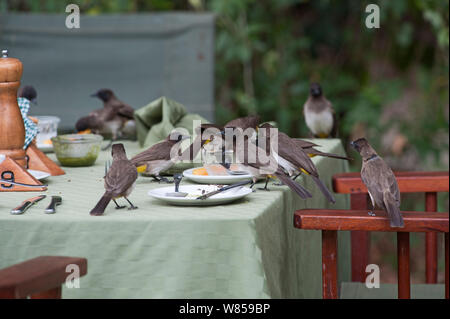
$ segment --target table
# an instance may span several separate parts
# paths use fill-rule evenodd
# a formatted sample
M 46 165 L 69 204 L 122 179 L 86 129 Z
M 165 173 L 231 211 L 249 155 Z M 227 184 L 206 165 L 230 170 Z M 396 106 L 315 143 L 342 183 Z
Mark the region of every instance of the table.
M 88 258 L 88 274 L 80 279 L 80 288 L 63 287 L 63 298 L 321 298 L 321 241 L 319 232 L 294 229 L 293 224 L 293 212 L 301 208 L 349 208 L 349 196 L 336 194 L 336 205 L 328 204 L 311 179 L 300 177 L 299 181 L 314 195 L 312 199 L 302 200 L 285 186 L 278 187 L 269 184 L 270 192 L 256 190 L 245 199 L 228 205 L 211 207 L 183 207 L 169 206 L 149 197 L 147 193 L 149 189 L 164 186 L 145 177 L 138 177 L 136 188 L 129 198 L 140 209 L 132 211 L 114 209 L 113 202 L 108 206 L 103 217 L 90 216 L 89 212 L 103 193 L 104 162 L 110 158 L 109 152 L 102 152 L 94 166 L 83 168 L 65 168 L 66 175 L 48 178 L 47 198 L 39 202 L 22 215 L 10 215 L 9 210 L 36 193 L 0 193 L 0 269 L 40 255 L 57 255 Z M 324 182 L 331 189 L 332 174 L 348 171 L 348 162 L 314 156 L 314 161 Z M 340 279 L 345 282 L 350 280 L 349 232 L 340 232 L 339 244 Z M 322 146 L 319 150 L 344 154 L 340 139 L 312 140 Z M 63 203 L 54 215 L 43 214 L 51 195 L 62 195 Z M 136 142 L 124 142 L 129 158 L 140 151 Z

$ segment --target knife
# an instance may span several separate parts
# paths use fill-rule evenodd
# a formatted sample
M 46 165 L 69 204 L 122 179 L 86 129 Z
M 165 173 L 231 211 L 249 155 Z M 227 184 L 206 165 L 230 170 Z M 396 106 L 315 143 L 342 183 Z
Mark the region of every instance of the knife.
M 56 213 L 56 206 L 60 205 L 62 202 L 62 198 L 59 196 L 52 196 L 51 202 L 50 202 L 49 206 L 45 209 L 45 213 L 48 214 L 52 214 Z
M 42 195 L 28 199 L 25 201 L 19 206 L 11 210 L 11 214 L 15 215 L 22 214 L 30 207 L 41 200 L 47 197 L 45 196 L 47 195 Z
M 224 191 L 237 187 L 246 185 L 253 182 L 251 181 L 253 180 L 247 180 L 226 186 L 219 189 L 200 196 L 195 199 L 204 200 L 212 196 Z
M 8 184 L 11 185 L 11 184 L 14 185 L 22 186 L 34 188 L 40 188 L 49 186 L 47 185 L 33 185 L 21 183 L 8 180 L 2 179 L 0 179 L 0 183 L 3 188 L 3 184 L 8 185 Z

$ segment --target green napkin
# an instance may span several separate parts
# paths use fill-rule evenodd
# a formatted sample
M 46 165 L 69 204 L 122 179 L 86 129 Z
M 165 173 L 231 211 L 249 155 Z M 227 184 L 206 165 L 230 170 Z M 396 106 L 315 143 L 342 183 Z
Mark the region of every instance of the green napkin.
M 141 147 L 148 147 L 166 138 L 174 128 L 186 128 L 192 136 L 193 133 L 193 120 L 199 120 L 203 123 L 208 123 L 208 121 L 199 115 L 187 113 L 185 106 L 175 101 L 163 96 L 151 102 L 147 105 L 135 111 L 134 116 L 136 121 L 137 137 L 139 143 Z

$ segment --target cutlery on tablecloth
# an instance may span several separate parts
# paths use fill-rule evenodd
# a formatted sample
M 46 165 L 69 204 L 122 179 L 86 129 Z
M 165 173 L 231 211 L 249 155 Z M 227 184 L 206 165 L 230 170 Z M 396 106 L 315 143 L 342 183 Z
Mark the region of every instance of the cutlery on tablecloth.
M 40 188 L 49 186 L 47 185 L 33 185 L 27 184 L 16 182 L 10 180 L 0 179 L 0 183 L 5 184 L 11 185 L 9 184 L 15 185 L 27 187 L 34 188 Z
M 30 207 L 41 200 L 47 197 L 45 196 L 47 195 L 40 195 L 26 200 L 20 205 L 17 207 L 11 210 L 10 214 L 17 215 L 22 214 Z
M 250 183 L 253 183 L 252 180 L 245 180 L 247 181 L 242 181 L 237 183 L 226 186 L 219 189 L 200 196 L 195 199 L 197 199 L 204 200 L 212 196 L 217 194 L 228 190 L 234 188 L 246 185 Z
M 62 201 L 62 198 L 59 196 L 52 196 L 51 202 L 50 202 L 49 206 L 45 209 L 45 213 L 48 214 L 52 214 L 56 213 L 56 206 L 57 206 L 61 205 Z
M 174 177 L 175 188 L 175 192 L 172 192 L 166 193 L 166 196 L 177 197 L 185 197 L 189 194 L 188 193 L 182 192 L 179 191 L 179 186 L 183 176 L 182 174 L 174 174 L 173 179 Z

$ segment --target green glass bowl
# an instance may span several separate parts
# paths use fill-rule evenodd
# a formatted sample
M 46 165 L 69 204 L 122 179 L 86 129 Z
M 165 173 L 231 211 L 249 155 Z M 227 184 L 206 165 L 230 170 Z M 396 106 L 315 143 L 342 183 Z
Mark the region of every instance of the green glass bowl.
M 101 147 L 101 143 L 103 139 L 102 135 L 90 134 L 68 134 L 66 135 L 61 135 L 51 138 L 53 145 L 54 151 L 58 160 L 62 166 L 77 167 L 86 166 L 90 166 L 94 164 L 99 154 Z

